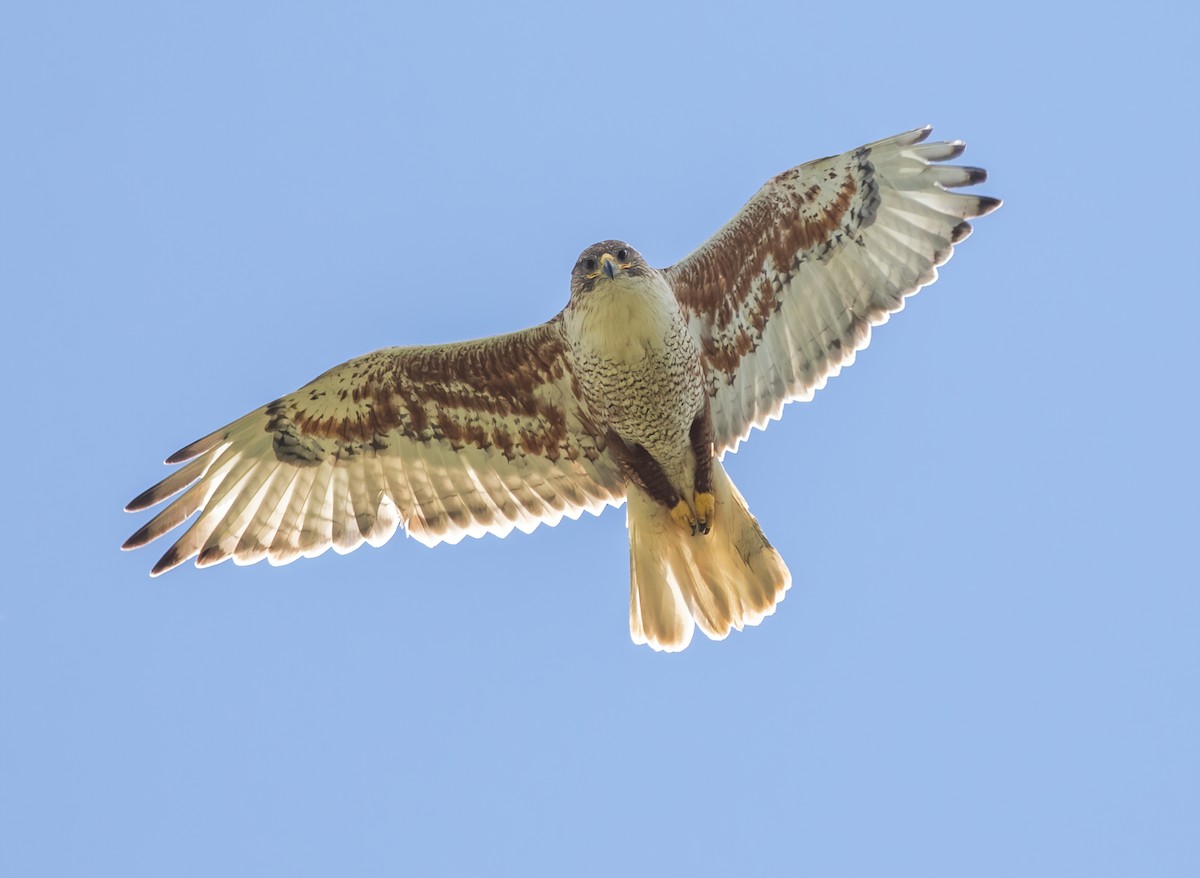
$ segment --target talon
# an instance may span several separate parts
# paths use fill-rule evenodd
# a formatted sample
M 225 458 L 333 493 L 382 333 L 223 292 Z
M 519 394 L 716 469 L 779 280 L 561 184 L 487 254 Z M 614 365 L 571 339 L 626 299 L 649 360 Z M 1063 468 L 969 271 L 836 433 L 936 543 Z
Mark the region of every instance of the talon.
M 694 535 L 697 531 L 697 521 L 686 501 L 681 498 L 671 510 L 670 514 L 674 521 L 682 527 L 689 530 Z
M 713 492 L 702 492 L 698 491 L 693 494 L 699 533 L 708 534 L 711 529 L 715 507 L 715 498 Z

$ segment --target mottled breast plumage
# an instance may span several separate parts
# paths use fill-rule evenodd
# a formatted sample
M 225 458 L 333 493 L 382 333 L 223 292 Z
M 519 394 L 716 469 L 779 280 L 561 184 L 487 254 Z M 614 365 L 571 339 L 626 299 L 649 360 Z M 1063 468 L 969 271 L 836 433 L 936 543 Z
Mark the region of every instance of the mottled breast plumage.
M 614 276 L 583 287 L 573 283 L 572 297 L 564 316 L 566 333 L 589 406 L 626 442 L 642 446 L 658 461 L 675 485 L 684 486 L 690 484 L 690 454 L 689 433 L 693 419 L 704 403 L 699 347 L 689 332 L 682 310 L 661 272 L 647 267 L 636 252 L 620 242 L 605 242 L 594 247 L 605 248 L 603 252 L 626 253 L 630 269 L 614 271 Z M 580 258 L 585 266 L 592 247 Z

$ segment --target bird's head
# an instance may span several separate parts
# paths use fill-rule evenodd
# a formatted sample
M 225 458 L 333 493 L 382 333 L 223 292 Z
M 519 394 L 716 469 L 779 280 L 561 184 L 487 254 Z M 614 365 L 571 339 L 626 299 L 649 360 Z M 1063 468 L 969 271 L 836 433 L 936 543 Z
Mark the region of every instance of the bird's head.
M 572 295 L 589 293 L 601 286 L 628 278 L 642 277 L 650 274 L 652 270 L 637 251 L 625 242 L 610 240 L 594 244 L 583 251 L 572 270 L 571 281 Z

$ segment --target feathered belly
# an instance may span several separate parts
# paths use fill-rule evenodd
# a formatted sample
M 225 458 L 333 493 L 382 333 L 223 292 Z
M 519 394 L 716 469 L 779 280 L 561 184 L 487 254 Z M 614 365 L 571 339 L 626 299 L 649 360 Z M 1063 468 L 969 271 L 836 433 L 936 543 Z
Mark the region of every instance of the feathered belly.
M 694 418 L 704 404 L 698 348 L 688 332 L 680 313 L 653 308 L 630 297 L 586 321 L 576 356 L 581 383 L 591 406 L 625 442 L 642 446 L 658 461 L 675 486 L 691 485 L 694 463 L 691 458 L 690 429 Z

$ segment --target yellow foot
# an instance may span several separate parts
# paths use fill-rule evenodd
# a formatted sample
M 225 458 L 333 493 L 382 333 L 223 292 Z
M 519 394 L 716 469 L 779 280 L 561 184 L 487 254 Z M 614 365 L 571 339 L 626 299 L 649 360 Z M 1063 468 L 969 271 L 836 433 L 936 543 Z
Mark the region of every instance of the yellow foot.
M 697 531 L 697 521 L 695 516 L 686 501 L 681 498 L 671 510 L 670 514 L 674 521 L 682 527 L 688 530 L 694 535 Z
M 693 499 L 697 522 L 697 528 L 700 533 L 706 534 L 710 532 L 712 525 L 715 506 L 715 498 L 712 492 L 694 492 Z

